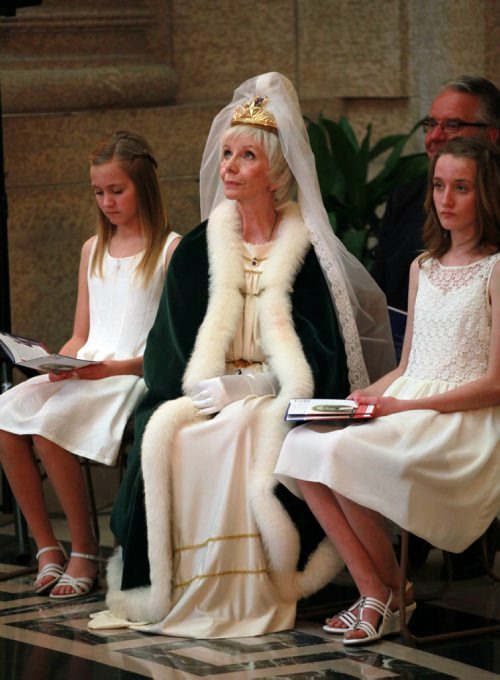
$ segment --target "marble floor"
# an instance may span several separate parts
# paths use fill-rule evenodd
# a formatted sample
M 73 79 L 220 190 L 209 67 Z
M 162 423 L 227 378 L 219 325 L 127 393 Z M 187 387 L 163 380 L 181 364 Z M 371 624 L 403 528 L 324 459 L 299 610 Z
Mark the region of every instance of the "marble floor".
M 197 678 L 218 678 L 229 680 L 288 678 L 293 680 L 367 678 L 374 680 L 393 678 L 432 680 L 489 680 L 500 677 L 500 634 L 415 646 L 396 636 L 367 647 L 345 648 L 339 640 L 323 632 L 321 622 L 332 603 L 348 603 L 354 594 L 348 575 L 344 572 L 323 596 L 302 605 L 294 630 L 255 638 L 211 640 L 193 640 L 148 635 L 126 630 L 97 632 L 87 629 L 88 615 L 103 608 L 103 589 L 75 602 L 55 603 L 44 596 L 34 596 L 31 590 L 32 574 L 0 581 L 0 680 L 138 680 L 143 677 L 158 680 L 193 680 Z M 481 625 L 492 620 L 500 620 L 500 584 L 483 577 L 456 582 L 444 598 L 420 605 L 411 622 L 411 628 L 417 634 L 451 629 L 473 623 Z M 16 543 L 10 517 L 0 514 L 0 572 L 7 574 L 16 569 Z M 440 570 L 440 553 L 433 551 L 429 561 L 413 576 L 418 593 L 437 581 Z M 107 517 L 102 518 L 102 551 L 109 554 L 111 542 L 106 532 Z M 56 533 L 63 542 L 68 537 L 62 522 Z M 500 565 L 500 553 L 497 553 L 497 572 Z

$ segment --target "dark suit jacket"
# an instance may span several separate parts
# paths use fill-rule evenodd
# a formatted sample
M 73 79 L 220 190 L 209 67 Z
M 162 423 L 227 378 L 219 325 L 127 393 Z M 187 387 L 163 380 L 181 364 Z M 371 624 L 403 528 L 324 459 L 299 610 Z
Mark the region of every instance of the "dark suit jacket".
M 405 310 L 407 309 L 409 273 L 411 262 L 423 249 L 422 230 L 425 218 L 424 203 L 427 181 L 426 175 L 403 185 L 394 190 L 389 196 L 384 215 L 373 267 L 371 273 L 373 277 L 386 295 L 388 305 Z

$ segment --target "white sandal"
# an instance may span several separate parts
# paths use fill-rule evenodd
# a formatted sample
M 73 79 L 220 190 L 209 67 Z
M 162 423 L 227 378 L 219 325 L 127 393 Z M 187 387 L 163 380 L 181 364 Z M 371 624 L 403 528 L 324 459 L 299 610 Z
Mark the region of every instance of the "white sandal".
M 400 633 L 401 629 L 400 611 L 398 607 L 398 609 L 392 611 L 392 616 L 389 621 L 385 633 L 386 635 Z M 415 601 L 413 601 L 405 606 L 405 618 L 407 623 L 408 623 L 415 610 L 417 606 Z M 413 585 L 410 581 L 406 581 L 406 593 L 412 589 Z
M 36 554 L 36 560 L 43 554 L 52 551 L 57 551 L 62 553 L 64 557 L 65 563 L 61 565 L 53 562 L 47 563 L 38 573 L 34 583 L 34 591 L 36 595 L 42 594 L 49 590 L 57 584 L 63 576 L 67 561 L 67 554 L 60 542 L 55 546 L 48 546 L 40 549 Z M 46 577 L 50 577 L 52 579 L 37 588 L 37 583 Z
M 401 625 L 400 610 L 398 609 L 393 611 L 391 617 L 387 623 L 387 625 L 384 635 L 392 634 L 396 634 L 401 632 Z M 405 618 L 407 624 L 409 622 L 417 606 L 415 601 L 405 606 Z
M 362 630 L 366 635 L 360 638 L 346 638 L 344 635 L 343 642 L 344 645 L 363 645 L 380 639 L 385 634 L 387 634 L 386 627 L 386 623 L 390 620 L 393 615 L 390 606 L 392 599 L 392 591 L 390 591 L 387 601 L 385 603 L 373 597 L 363 597 L 360 606 L 360 615 L 358 620 L 349 632 L 353 630 Z M 370 623 L 363 620 L 363 613 L 365 609 L 370 609 L 380 614 L 380 618 L 377 629 Z
M 49 596 L 50 598 L 58 600 L 64 600 L 80 598 L 89 594 L 97 587 L 98 582 L 98 578 L 97 574 L 94 578 L 86 577 L 74 577 L 64 573 L 60 578 L 57 584 L 59 586 L 70 586 L 74 591 L 70 593 L 53 594 L 52 591 Z M 76 557 L 98 562 L 103 562 L 103 559 L 95 555 L 77 552 L 71 552 L 69 557 Z
M 359 598 L 356 602 L 347 609 L 340 612 L 332 616 L 331 619 L 336 618 L 346 625 L 344 627 L 332 626 L 327 624 L 323 625 L 323 630 L 331 634 L 338 634 L 343 635 L 357 623 L 359 615 L 353 614 L 354 610 L 359 609 L 363 598 Z

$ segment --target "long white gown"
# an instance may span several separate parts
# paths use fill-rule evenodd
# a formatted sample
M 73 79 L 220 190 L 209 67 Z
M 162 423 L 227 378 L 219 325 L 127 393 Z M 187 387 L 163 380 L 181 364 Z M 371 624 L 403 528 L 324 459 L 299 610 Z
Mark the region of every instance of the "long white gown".
M 461 552 L 484 532 L 500 509 L 500 406 L 445 414 L 432 410 L 411 410 L 340 429 L 333 429 L 327 425 L 304 425 L 294 429 L 286 438 L 275 472 L 280 480 L 293 492 L 300 495 L 294 480 L 299 479 L 322 483 L 359 504 L 377 511 L 394 522 L 438 547 L 454 552 Z M 459 267 L 445 267 L 435 260 L 426 261 L 420 271 L 415 313 L 412 347 L 406 372 L 385 393 L 402 399 L 414 399 L 441 393 L 481 377 L 486 373 L 491 332 L 491 311 L 488 294 L 488 285 L 493 267 L 500 259 L 498 253 L 470 265 Z
M 124 428 L 137 402 L 146 390 L 143 378 L 131 375 L 121 375 L 98 380 L 73 380 L 50 382 L 47 375 L 40 375 L 19 384 L 0 396 L 0 429 L 21 435 L 41 435 L 73 453 L 109 465 L 113 465 L 119 450 Z M 141 356 L 144 351 L 147 336 L 155 318 L 163 285 L 165 256 L 169 245 L 179 235 L 172 231 L 167 239 L 162 256 L 158 260 L 156 270 L 149 284 L 144 287 L 139 277 L 133 277 L 142 254 L 123 258 L 113 258 L 106 251 L 103 264 L 103 276 L 92 275 L 89 267 L 88 273 L 90 324 L 90 331 L 86 344 L 78 351 L 77 358 L 93 360 L 126 359 Z
M 226 407 L 212 419 L 181 428 L 178 433 L 172 458 L 172 513 L 173 589 L 171 609 L 162 621 L 144 626 L 131 626 L 142 631 L 160 634 L 199 638 L 246 637 L 292 628 L 295 620 L 296 602 L 283 601 L 270 579 L 268 562 L 252 510 L 248 493 L 241 492 L 252 487 L 249 475 L 259 416 L 273 398 L 249 396 Z M 259 303 L 259 279 L 272 243 L 260 245 L 244 244 L 246 295 L 243 316 L 227 358 L 227 373 L 235 373 L 234 360 L 242 359 L 250 363 L 249 371 L 265 371 L 265 358 L 260 347 L 256 307 Z

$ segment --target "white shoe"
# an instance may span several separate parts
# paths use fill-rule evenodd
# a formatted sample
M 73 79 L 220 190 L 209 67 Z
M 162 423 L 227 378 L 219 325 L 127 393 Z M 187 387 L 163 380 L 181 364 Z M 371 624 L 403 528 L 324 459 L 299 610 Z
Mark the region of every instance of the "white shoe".
M 67 555 L 62 544 L 58 542 L 57 546 L 48 546 L 40 549 L 36 554 L 36 560 L 43 554 L 52 551 L 57 551 L 62 553 L 65 561 L 63 565 L 52 562 L 45 564 L 43 568 L 38 573 L 34 583 L 34 591 L 37 595 L 42 594 L 54 587 L 60 580 L 64 574 L 64 570 L 67 563 Z M 49 576 L 52 578 L 42 585 L 37 586 L 38 582 Z
M 73 592 L 67 593 L 55 594 L 51 592 L 49 597 L 53 599 L 60 600 L 76 599 L 90 594 L 98 585 L 98 578 L 97 574 L 94 578 L 86 577 L 74 577 L 64 573 L 58 581 L 57 586 L 70 586 L 73 590 Z M 98 562 L 104 561 L 103 559 L 95 555 L 77 552 L 71 552 L 69 557 L 76 557 Z
M 387 601 L 385 603 L 373 597 L 363 597 L 360 606 L 360 612 L 359 619 L 349 632 L 356 630 L 360 630 L 367 634 L 363 637 L 358 637 L 346 638 L 344 634 L 343 645 L 363 645 L 378 640 L 387 633 L 386 627 L 393 614 L 390 608 L 392 597 L 392 591 L 390 591 Z M 366 609 L 370 609 L 380 614 L 380 618 L 377 629 L 370 623 L 363 620 L 363 614 Z

